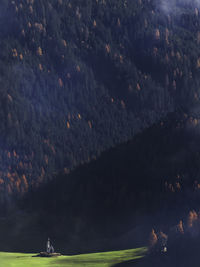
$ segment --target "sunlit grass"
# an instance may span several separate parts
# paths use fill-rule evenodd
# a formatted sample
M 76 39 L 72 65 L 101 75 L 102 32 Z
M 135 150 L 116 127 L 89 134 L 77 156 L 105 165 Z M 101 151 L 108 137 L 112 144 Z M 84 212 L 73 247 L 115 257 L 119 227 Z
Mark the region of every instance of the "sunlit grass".
M 109 267 L 121 262 L 131 260 L 135 260 L 143 257 L 146 251 L 146 248 L 137 248 L 139 249 L 134 249 L 119 251 L 110 252 L 96 253 L 88 254 L 84 254 L 73 256 L 63 256 L 55 258 L 48 258 L 32 257 L 36 255 L 32 254 L 12 253 L 8 253 L 0 252 L 0 267 L 33 267 L 37 266 L 42 267 L 58 267 L 62 266 L 71 267 L 80 267 L 84 266 L 91 267 Z

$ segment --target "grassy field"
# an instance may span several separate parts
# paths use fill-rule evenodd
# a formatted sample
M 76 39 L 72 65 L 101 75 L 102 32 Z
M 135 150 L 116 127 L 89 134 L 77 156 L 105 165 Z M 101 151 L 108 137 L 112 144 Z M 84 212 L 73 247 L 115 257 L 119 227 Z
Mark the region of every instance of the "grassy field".
M 37 267 L 35 266 L 44 267 L 60 267 L 64 266 L 69 267 L 80 267 L 84 266 L 91 267 L 107 267 L 114 266 L 115 264 L 130 260 L 136 260 L 143 257 L 146 251 L 146 248 L 139 248 L 137 249 L 126 250 L 120 251 L 108 252 L 88 254 L 85 254 L 73 256 L 63 256 L 55 258 L 44 258 L 34 257 L 33 258 L 34 254 L 30 254 L 10 253 L 0 252 L 0 267 Z

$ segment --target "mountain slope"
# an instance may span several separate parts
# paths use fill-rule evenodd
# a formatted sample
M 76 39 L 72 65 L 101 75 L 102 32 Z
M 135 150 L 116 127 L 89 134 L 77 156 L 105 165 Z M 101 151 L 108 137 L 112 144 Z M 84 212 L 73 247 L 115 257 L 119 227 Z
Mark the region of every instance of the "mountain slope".
M 159 1 L 127 1 L 117 0 L 83 1 L 21 0 L 16 1 L 2 0 L 0 6 L 0 52 L 0 90 L 1 94 L 0 103 L 0 129 L 1 133 L 0 170 L 0 177 L 1 203 L 6 203 L 11 196 L 22 195 L 33 187 L 37 187 L 52 177 L 54 172 L 63 169 L 67 173 L 76 166 L 88 161 L 97 156 L 103 151 L 119 143 L 129 140 L 138 132 L 147 127 L 178 107 L 187 107 L 199 102 L 199 57 L 200 53 L 199 40 L 199 27 L 200 21 L 197 2 L 192 4 L 177 1 L 177 13 L 165 13 L 162 7 L 158 5 Z
M 28 250 L 35 249 L 50 235 L 61 249 L 67 247 L 65 251 L 86 251 L 104 249 L 117 249 L 145 245 L 151 228 L 167 230 L 178 223 L 181 219 L 186 219 L 190 210 L 200 210 L 200 175 L 199 162 L 200 158 L 199 143 L 199 113 L 192 111 L 186 115 L 181 112 L 173 113 L 165 120 L 138 135 L 131 141 L 103 153 L 100 158 L 78 168 L 68 174 L 57 174 L 52 181 L 29 194 L 18 203 L 17 209 L 11 210 L 8 217 L 1 221 L 2 240 L 4 240 L 4 233 L 10 232 L 6 236 L 8 249 Z M 8 231 L 5 229 L 13 229 Z

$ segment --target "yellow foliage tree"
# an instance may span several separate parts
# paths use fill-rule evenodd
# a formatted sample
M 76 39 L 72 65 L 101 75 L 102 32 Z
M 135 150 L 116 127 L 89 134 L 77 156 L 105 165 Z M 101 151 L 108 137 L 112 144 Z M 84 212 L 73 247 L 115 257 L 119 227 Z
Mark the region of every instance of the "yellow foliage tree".
M 42 48 L 40 47 L 38 47 L 37 51 L 37 55 L 42 56 L 43 55 Z

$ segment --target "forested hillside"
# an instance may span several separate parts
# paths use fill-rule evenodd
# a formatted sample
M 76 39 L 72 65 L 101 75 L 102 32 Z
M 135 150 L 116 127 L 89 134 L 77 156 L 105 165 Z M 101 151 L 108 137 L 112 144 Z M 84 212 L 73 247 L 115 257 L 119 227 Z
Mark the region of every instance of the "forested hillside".
M 186 1 L 176 1 L 176 7 L 172 12 L 161 5 L 162 1 L 150 0 L 72 0 L 1 0 L 0 7 L 0 129 L 1 134 L 0 167 L 0 202 L 4 203 L 13 195 L 22 194 L 53 177 L 56 172 L 61 171 L 67 173 L 73 168 L 96 157 L 103 151 L 121 142 L 129 140 L 137 133 L 179 107 L 188 110 L 191 105 L 199 104 L 200 34 L 200 19 L 197 2 L 190 4 Z
M 77 251 L 130 248 L 144 245 L 148 241 L 148 236 L 152 227 L 158 232 L 162 230 L 167 234 L 178 224 L 178 230 L 172 232 L 172 240 L 175 240 L 178 247 L 176 238 L 182 228 L 182 233 L 199 239 L 200 233 L 200 221 L 198 216 L 200 209 L 200 156 L 199 141 L 200 125 L 195 122 L 200 120 L 200 115 L 195 112 L 188 117 L 179 112 L 169 116 L 164 120 L 136 136 L 133 140 L 104 152 L 98 159 L 78 168 L 67 175 L 58 174 L 52 181 L 29 194 L 18 203 L 18 211 L 12 209 L 6 220 L 0 220 L 0 249 L 8 246 L 8 250 L 29 251 L 38 249 L 45 238 L 50 235 L 52 239 L 56 241 L 57 246 L 66 253 Z

